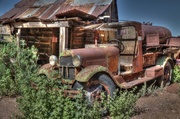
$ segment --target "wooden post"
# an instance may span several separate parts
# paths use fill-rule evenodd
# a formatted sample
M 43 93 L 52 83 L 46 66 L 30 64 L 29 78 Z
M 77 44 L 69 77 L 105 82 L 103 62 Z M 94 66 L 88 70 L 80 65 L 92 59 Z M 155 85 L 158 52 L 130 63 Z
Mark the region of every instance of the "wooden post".
M 60 53 L 65 50 L 68 46 L 68 28 L 64 27 L 60 27 L 60 28 L 59 32 L 60 30 L 59 37 L 59 53 Z
M 20 39 L 21 29 L 18 29 L 17 34 L 16 32 L 17 43 L 18 49 L 20 45 Z

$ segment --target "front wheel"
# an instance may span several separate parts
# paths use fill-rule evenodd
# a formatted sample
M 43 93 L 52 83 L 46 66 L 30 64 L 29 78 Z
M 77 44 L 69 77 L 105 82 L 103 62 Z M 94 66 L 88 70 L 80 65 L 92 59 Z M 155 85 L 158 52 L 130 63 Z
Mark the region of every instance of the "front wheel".
M 102 75 L 96 75 L 91 78 L 86 84 L 82 85 L 81 86 L 79 82 L 76 82 L 74 86 L 75 88 L 79 88 L 83 87 L 83 88 L 86 92 L 86 96 L 89 102 L 92 103 L 96 100 L 99 101 L 102 99 L 102 94 L 106 97 L 108 96 L 113 97 L 116 87 L 114 83 L 110 77 L 104 74 Z
M 167 86 L 171 84 L 172 78 L 172 64 L 171 66 L 170 62 L 167 62 L 164 67 L 164 75 L 158 79 L 158 85 L 163 86 Z

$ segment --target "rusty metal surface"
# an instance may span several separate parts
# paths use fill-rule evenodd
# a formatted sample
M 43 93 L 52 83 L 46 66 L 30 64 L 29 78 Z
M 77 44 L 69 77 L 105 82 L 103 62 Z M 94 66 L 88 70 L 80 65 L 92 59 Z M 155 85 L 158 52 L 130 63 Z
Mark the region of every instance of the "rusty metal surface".
M 146 37 L 146 43 L 147 41 L 146 46 L 158 46 L 159 44 L 159 34 L 148 34 Z
M 13 8 L 9 11 L 4 14 L 5 15 L 0 16 L 0 21 L 5 19 L 9 19 L 10 17 L 11 20 L 15 18 L 19 18 L 17 17 L 22 14 L 24 12 L 31 6 L 36 2 L 34 1 L 38 1 L 36 0 L 30 0 L 32 1 L 28 0 L 21 0 L 21 1 L 16 4 L 15 4 L 14 8 Z
M 162 43 L 166 43 L 166 40 L 172 36 L 171 31 L 168 29 L 164 27 L 160 26 L 155 26 L 142 24 L 142 36 L 144 40 L 146 37 L 146 35 L 151 34 L 158 34 L 159 36 L 159 42 Z
M 180 37 L 173 37 L 171 38 L 170 39 L 168 45 L 171 46 L 175 46 L 180 47 Z
M 153 53 L 147 53 L 143 55 L 143 67 L 147 67 L 150 66 L 155 65 L 156 61 L 158 55 L 157 54 L 152 52 Z
M 91 4 L 92 3 L 96 5 L 106 5 L 111 4 L 112 0 L 73 0 L 73 4 L 71 5 L 77 6 L 87 4 Z
M 60 17 L 61 18 L 67 17 L 65 16 L 72 17 L 77 15 L 82 18 L 92 18 L 90 17 L 95 18 L 102 14 L 109 6 L 112 2 L 112 0 L 106 0 L 105 2 L 101 3 L 102 0 L 97 0 L 93 2 L 81 2 L 85 4 L 83 5 L 73 5 L 74 2 L 75 4 L 75 1 L 73 0 L 49 0 L 51 1 L 43 0 L 30 0 L 32 1 L 26 0 L 22 0 L 13 7 L 15 8 L 13 8 L 0 17 L 0 21 L 2 21 L 6 19 L 12 20 L 17 19 L 38 18 L 36 19 L 50 19 L 55 20 Z M 78 0 L 76 0 L 76 2 L 77 4 L 78 2 Z
M 108 73 L 108 69 L 105 67 L 98 65 L 93 65 L 89 66 L 79 72 L 76 76 L 76 80 L 82 82 L 88 82 L 89 80 L 90 79 L 96 74 L 99 72 L 104 72 Z
M 133 59 L 133 72 L 135 73 L 143 71 L 143 53 L 142 49 L 143 51 L 142 46 L 142 42 L 140 39 L 138 42 L 138 52 L 137 56 Z
M 156 66 L 146 69 L 146 76 L 149 77 L 153 77 L 151 78 L 157 77 L 163 75 L 164 72 L 162 67 L 157 65 L 158 66 Z
M 100 65 L 106 67 L 112 72 L 116 72 L 117 70 L 118 60 L 119 52 L 118 48 L 114 47 L 111 46 L 111 47 L 100 48 L 98 47 L 91 48 L 79 49 L 72 50 L 72 54 L 75 55 L 80 55 L 82 57 L 83 61 L 82 66 L 83 64 L 83 68 L 84 67 L 92 65 Z

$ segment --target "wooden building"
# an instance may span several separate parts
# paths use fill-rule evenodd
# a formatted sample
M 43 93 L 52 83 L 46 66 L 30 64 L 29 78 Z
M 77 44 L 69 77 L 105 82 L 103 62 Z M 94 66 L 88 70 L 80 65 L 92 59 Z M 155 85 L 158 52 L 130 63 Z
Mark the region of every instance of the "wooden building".
M 100 22 L 107 22 L 118 21 L 117 7 L 116 0 L 21 0 L 19 3 L 15 4 L 13 8 L 0 17 L 0 22 L 1 24 L 0 29 L 2 29 L 6 26 L 11 30 L 6 33 L 2 30 L 0 32 L 1 36 L 9 34 L 17 36 L 17 39 L 24 39 L 28 47 L 33 45 L 39 49 L 40 58 L 44 63 L 48 61 L 48 55 L 54 55 L 58 56 L 60 52 L 67 48 L 69 49 L 73 48 L 77 48 L 84 47 L 84 44 L 89 44 L 94 43 L 93 38 L 94 40 L 94 34 L 92 30 L 83 30 L 78 26 L 84 26 L 88 24 L 92 24 Z

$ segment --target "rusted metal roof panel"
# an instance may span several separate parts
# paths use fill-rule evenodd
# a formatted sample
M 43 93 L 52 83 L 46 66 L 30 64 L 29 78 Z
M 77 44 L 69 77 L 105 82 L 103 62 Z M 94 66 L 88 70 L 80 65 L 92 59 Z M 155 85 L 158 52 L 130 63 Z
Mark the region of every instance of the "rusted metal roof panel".
M 56 16 L 62 17 L 67 15 L 66 14 L 67 12 L 68 16 L 70 16 L 69 12 L 70 14 L 71 12 L 72 16 L 74 16 L 73 13 L 73 11 L 77 13 L 77 11 L 78 11 L 85 14 L 89 14 L 90 16 L 89 11 L 93 8 L 94 4 L 89 4 L 81 6 L 72 6 L 69 4 L 65 4 L 61 6 L 60 9 L 56 12 Z
M 93 10 L 92 15 L 96 16 L 96 17 L 102 14 L 109 6 L 110 5 L 107 5 L 103 6 L 95 6 L 97 7 Z
M 61 6 L 61 4 L 53 4 L 53 5 L 49 7 L 47 11 L 45 11 L 43 15 L 40 16 L 41 19 L 56 19 L 56 15 L 55 17 L 56 11 L 58 11 L 58 10 Z
M 12 8 L 12 9 L 4 14 L 5 15 L 0 16 L 0 19 L 13 18 L 13 16 L 14 16 L 19 12 L 22 10 L 19 8 Z
M 53 3 L 57 1 L 55 0 L 38 0 L 33 4 L 33 8 L 34 7 L 47 6 L 48 5 L 55 4 Z
M 57 15 L 57 17 L 64 17 L 62 16 L 70 17 L 79 17 L 85 19 L 95 19 L 96 17 L 90 14 L 88 14 L 82 11 L 76 10 L 78 9 L 72 9 L 74 10 L 70 10 L 68 11 Z
M 9 11 L 4 14 L 5 15 L 0 16 L 0 21 L 4 19 L 14 19 L 19 18 L 19 14 L 20 15 L 25 11 L 31 6 L 33 5 L 36 0 L 30 0 L 32 1 L 28 0 L 21 0 L 20 2 L 14 5 L 14 8 L 13 8 Z
M 102 5 L 107 5 L 111 4 L 112 0 L 73 0 L 73 4 L 71 5 L 76 6 L 88 4 Z
M 20 18 L 26 18 L 33 17 L 35 13 L 40 9 L 38 8 L 28 8 L 27 10 L 17 17 Z
M 108 7 L 112 2 L 112 0 L 22 0 L 13 7 L 15 8 L 13 8 L 2 16 L 0 17 L 0 21 L 7 19 L 11 20 L 16 19 L 25 19 L 29 18 L 46 19 L 54 20 L 60 18 L 69 17 L 73 17 L 75 16 L 88 19 L 88 18 L 93 19 L 97 17 L 103 13 Z

